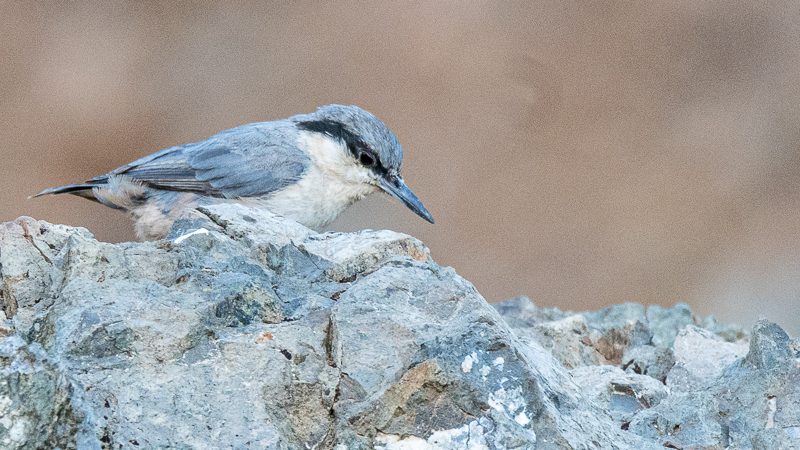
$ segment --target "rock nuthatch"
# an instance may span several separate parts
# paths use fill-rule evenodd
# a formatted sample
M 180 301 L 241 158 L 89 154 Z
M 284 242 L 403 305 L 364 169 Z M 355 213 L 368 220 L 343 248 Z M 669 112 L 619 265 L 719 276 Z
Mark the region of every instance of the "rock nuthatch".
M 183 209 L 218 203 L 235 202 L 266 209 L 317 230 L 329 223 L 351 204 L 367 195 L 380 190 L 389 193 L 431 224 L 434 220 L 417 196 L 407 187 L 400 173 L 403 160 L 402 148 L 395 135 L 374 115 L 356 106 L 327 105 L 313 113 L 296 115 L 284 120 L 254 123 L 223 131 L 204 141 L 168 148 L 144 157 L 86 182 L 47 189 L 33 196 L 68 193 L 96 201 L 106 206 L 128 212 L 135 221 L 135 232 L 140 239 L 152 240 L 164 238 Z

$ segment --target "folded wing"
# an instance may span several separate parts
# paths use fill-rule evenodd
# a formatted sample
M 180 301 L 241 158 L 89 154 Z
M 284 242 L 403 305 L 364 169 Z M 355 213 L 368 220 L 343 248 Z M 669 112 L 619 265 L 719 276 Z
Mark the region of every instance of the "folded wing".
M 250 124 L 221 132 L 205 141 L 173 147 L 154 153 L 87 182 L 87 184 L 103 184 L 109 176 L 124 175 L 140 182 L 151 188 L 174 191 L 191 192 L 207 196 L 232 198 L 263 196 L 293 184 L 298 181 L 310 162 L 308 156 L 298 149 L 295 140 L 297 135 L 287 121 Z

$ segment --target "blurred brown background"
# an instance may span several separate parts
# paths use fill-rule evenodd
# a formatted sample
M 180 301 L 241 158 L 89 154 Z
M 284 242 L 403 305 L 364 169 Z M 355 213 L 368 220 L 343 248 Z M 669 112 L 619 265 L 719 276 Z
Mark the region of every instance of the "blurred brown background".
M 414 2 L 229 2 L 164 5 L 160 2 L 0 2 L 0 222 L 22 215 L 89 228 L 99 239 L 114 242 L 133 239 L 132 225 L 122 214 L 72 196 L 25 199 L 44 188 L 82 181 L 165 147 L 202 140 L 219 131 L 245 123 L 283 118 L 330 103 L 356 104 L 376 114 L 395 132 L 405 149 L 404 177 L 437 220 L 429 225 L 390 197 L 376 195 L 354 206 L 329 227 L 334 230 L 391 228 L 422 238 L 439 264 L 453 266 L 491 301 L 527 294 L 537 305 L 584 311 L 627 301 L 670 306 L 683 300 L 699 313 L 750 326 L 762 314 L 796 336 L 800 331 L 800 2 L 702 1 L 648 2 L 596 1 L 438 1 Z

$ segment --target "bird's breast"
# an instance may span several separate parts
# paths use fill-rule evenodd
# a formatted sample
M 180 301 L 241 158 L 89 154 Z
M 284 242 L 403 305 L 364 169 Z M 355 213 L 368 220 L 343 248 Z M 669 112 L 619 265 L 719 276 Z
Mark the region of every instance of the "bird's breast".
M 312 229 L 318 230 L 334 220 L 348 205 L 380 189 L 375 185 L 363 183 L 351 183 L 325 173 L 312 165 L 298 182 L 264 197 L 252 198 L 242 198 L 237 200 L 246 205 L 265 208 L 275 213 L 296 221 Z

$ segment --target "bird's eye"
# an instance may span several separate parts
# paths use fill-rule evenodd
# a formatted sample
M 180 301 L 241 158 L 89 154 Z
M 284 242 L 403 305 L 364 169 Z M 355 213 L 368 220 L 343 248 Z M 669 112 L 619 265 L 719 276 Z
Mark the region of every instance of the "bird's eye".
M 374 162 L 375 162 L 373 157 L 366 153 L 362 152 L 359 156 L 359 160 L 361 164 L 368 167 L 374 164 Z

